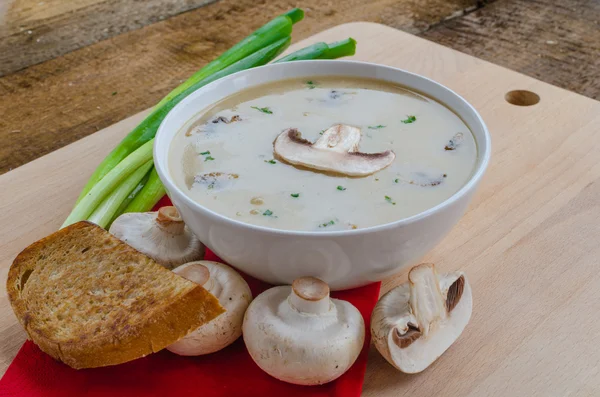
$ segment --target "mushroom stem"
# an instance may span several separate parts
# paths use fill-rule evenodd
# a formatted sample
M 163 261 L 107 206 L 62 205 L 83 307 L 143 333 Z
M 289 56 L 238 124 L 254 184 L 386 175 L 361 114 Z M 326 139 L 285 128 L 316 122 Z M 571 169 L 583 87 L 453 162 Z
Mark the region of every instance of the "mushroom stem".
M 436 324 L 446 319 L 448 313 L 446 306 L 446 302 L 441 292 L 436 272 L 433 264 L 422 264 L 415 267 L 409 272 L 410 300 L 411 311 L 417 320 L 420 329 L 424 337 L 427 337 Z
M 156 223 L 160 228 L 169 233 L 176 235 L 180 235 L 184 233 L 185 225 L 182 218 L 177 210 L 174 206 L 167 206 L 159 209 L 156 218 Z
M 313 277 L 304 277 L 295 280 L 292 284 L 292 288 L 289 297 L 289 304 L 295 309 L 302 313 L 313 314 L 322 314 L 327 312 L 330 310 L 331 302 L 329 296 L 329 286 L 321 280 Z
M 210 273 L 207 267 L 201 264 L 195 263 L 192 262 L 190 265 L 181 268 L 178 273 L 180 276 L 185 278 L 195 283 L 205 287 L 207 289 L 205 284 L 210 280 Z

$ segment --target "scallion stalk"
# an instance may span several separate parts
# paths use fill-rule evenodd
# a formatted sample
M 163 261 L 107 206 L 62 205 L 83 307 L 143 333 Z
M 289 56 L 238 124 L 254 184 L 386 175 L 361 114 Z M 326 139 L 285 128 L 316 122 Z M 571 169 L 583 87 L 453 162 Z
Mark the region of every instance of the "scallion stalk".
M 152 160 L 152 147 L 155 139 L 151 139 L 128 156 L 108 172 L 77 204 L 62 226 L 65 227 L 69 225 L 88 218 L 105 198 L 120 184 L 130 175 L 145 163 Z
M 138 184 L 122 202 L 120 206 L 117 210 L 112 219 L 110 223 L 112 223 L 119 215 L 123 214 L 125 210 L 129 205 L 138 195 L 142 190 L 147 183 L 154 167 L 148 172 L 146 174 Z
M 168 94 L 166 97 L 161 100 L 157 106 L 160 107 L 191 86 L 232 64 L 265 47 L 279 40 L 291 35 L 292 29 L 292 25 L 303 19 L 305 11 L 295 8 L 273 19 L 258 29 L 226 51 L 218 58 L 208 64 L 198 71 L 187 80 Z
M 132 173 L 115 189 L 105 198 L 89 217 L 88 220 L 104 228 L 108 228 L 115 217 L 115 215 L 122 203 L 127 197 L 136 187 L 148 172 L 153 165 L 153 161 L 149 160 L 144 164 Z
M 352 38 L 348 38 L 343 40 L 331 43 L 328 44 L 328 48 L 318 59 L 336 59 L 341 57 L 350 56 L 355 54 L 356 46 L 356 41 Z
M 150 173 L 149 179 L 143 188 L 125 208 L 122 213 L 135 212 L 146 212 L 151 210 L 154 206 L 165 194 L 165 189 L 158 176 L 156 169 L 154 167 Z
M 356 40 L 349 38 L 344 40 L 328 44 L 323 42 L 319 42 L 311 45 L 289 54 L 275 61 L 274 63 L 278 63 L 301 60 L 327 59 L 334 59 L 342 57 L 354 55 L 356 47 Z

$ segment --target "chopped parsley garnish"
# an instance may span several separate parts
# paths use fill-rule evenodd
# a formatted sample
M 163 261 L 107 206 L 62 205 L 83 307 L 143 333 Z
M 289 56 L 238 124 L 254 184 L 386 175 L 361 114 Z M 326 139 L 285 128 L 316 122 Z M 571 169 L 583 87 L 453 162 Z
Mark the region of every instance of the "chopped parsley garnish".
M 207 162 L 205 161 L 210 161 L 215 160 L 212 156 L 208 155 L 210 156 L 206 156 L 204 161 Z
M 337 190 L 344 191 L 346 190 L 346 188 L 342 186 L 337 186 Z
M 332 225 L 336 224 L 334 220 L 330 220 L 329 222 L 325 223 L 319 225 L 320 228 L 326 227 Z
M 316 87 L 318 83 L 317 83 L 313 81 L 309 80 L 310 81 L 306 81 L 306 84 L 309 89 L 313 89 L 316 88 Z
M 278 163 L 273 159 L 270 160 L 264 160 L 265 163 L 274 164 Z
M 252 106 L 251 108 L 255 109 L 263 113 L 270 114 L 272 114 L 273 113 L 271 109 L 269 107 L 265 107 L 259 108 L 261 107 Z
M 263 211 L 263 216 L 272 216 L 273 214 L 273 212 L 271 210 L 267 209 L 264 213 Z
M 375 130 L 384 128 L 387 126 L 381 125 L 378 125 L 374 126 L 369 126 L 368 129 L 369 129 Z
M 409 124 L 414 122 L 416 121 L 416 117 L 413 115 L 407 115 L 407 119 L 400 121 L 405 124 Z
M 323 135 L 326 130 L 322 130 L 318 133 L 321 135 Z
M 209 155 L 211 154 L 210 151 L 204 151 L 206 152 L 201 152 L 200 155 L 206 155 L 204 156 Z
M 399 179 L 398 178 L 394 180 L 394 183 L 399 183 Z
M 385 198 L 386 201 L 394 205 L 396 205 L 396 201 L 395 203 L 392 198 L 386 195 Z
M 300 195 L 300 193 L 294 193 L 290 194 L 291 197 L 298 198 Z
M 117 94 L 116 90 L 115 92 L 112 92 L 112 96 L 118 95 Z

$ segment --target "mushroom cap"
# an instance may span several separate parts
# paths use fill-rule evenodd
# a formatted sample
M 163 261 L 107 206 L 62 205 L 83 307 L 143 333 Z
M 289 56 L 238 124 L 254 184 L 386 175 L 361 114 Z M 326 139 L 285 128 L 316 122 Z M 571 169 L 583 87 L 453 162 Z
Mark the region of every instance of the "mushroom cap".
M 150 257 L 163 266 L 170 269 L 191 261 L 199 260 L 203 258 L 205 250 L 204 246 L 184 223 L 175 207 L 163 207 L 156 212 L 136 213 L 127 213 L 120 216 L 112 223 L 109 232 L 127 244 Z
M 221 305 L 226 311 L 173 344 L 167 347 L 170 352 L 185 356 L 194 356 L 208 354 L 221 350 L 239 338 L 242 333 L 242 325 L 245 311 L 252 300 L 252 295 L 249 287 L 245 280 L 232 268 L 222 263 L 207 261 L 198 261 L 182 265 L 173 270 L 177 274 L 185 278 L 200 284 L 218 299 Z
M 371 329 L 373 341 L 376 347 L 388 362 L 401 371 L 407 373 L 417 373 L 423 371 L 445 352 L 460 335 L 469 321 L 472 311 L 472 295 L 471 288 L 464 274 L 460 272 L 437 275 L 441 294 L 446 301 L 445 311 L 445 318 L 432 322 L 428 329 L 428 333 L 424 335 L 424 327 L 417 320 L 410 305 L 411 293 L 410 283 L 407 282 L 393 289 L 381 297 L 374 309 L 371 319 Z
M 297 129 L 291 128 L 284 131 L 274 140 L 274 151 L 277 156 L 286 162 L 294 165 L 298 165 L 317 170 L 337 173 L 349 176 L 368 176 L 390 165 L 395 160 L 395 153 L 390 150 L 378 153 L 362 153 L 357 151 L 361 136 L 360 128 L 339 124 L 331 127 L 314 143 L 302 138 L 300 133 Z
M 254 299 L 246 312 L 243 327 L 243 337 L 249 353 L 258 366 L 273 377 L 289 383 L 304 385 L 313 385 L 327 383 L 337 378 L 347 371 L 357 358 L 363 346 L 365 334 L 363 318 L 359 311 L 348 302 L 329 298 L 328 294 L 324 297 L 330 305 L 325 305 L 324 312 L 316 313 L 303 312 L 290 303 L 293 294 L 291 286 L 280 286 L 269 289 Z M 320 300 L 308 301 L 318 305 Z M 320 286 L 315 292 L 321 296 Z M 308 295 L 314 296 L 311 291 Z

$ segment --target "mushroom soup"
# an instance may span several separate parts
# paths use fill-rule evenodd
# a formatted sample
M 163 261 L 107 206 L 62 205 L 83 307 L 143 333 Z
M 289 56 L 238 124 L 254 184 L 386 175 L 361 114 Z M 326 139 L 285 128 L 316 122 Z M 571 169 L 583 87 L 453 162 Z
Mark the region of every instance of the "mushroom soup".
M 175 182 L 191 199 L 218 213 L 243 222 L 280 229 L 314 231 L 349 230 L 388 223 L 412 216 L 439 204 L 457 192 L 471 177 L 477 158 L 477 148 L 469 128 L 455 113 L 437 101 L 402 87 L 384 81 L 339 77 L 316 77 L 311 80 L 285 80 L 249 89 L 227 98 L 204 110 L 174 138 L 169 151 L 169 168 Z

